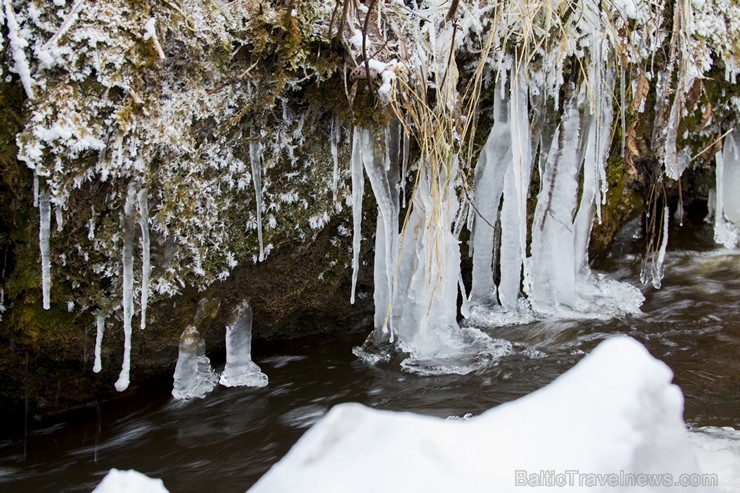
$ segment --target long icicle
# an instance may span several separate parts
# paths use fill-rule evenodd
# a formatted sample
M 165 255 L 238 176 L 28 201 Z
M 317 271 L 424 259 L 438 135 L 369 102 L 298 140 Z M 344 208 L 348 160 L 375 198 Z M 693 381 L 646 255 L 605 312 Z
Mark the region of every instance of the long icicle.
M 124 353 L 122 367 L 118 380 L 115 384 L 116 390 L 120 392 L 126 390 L 129 384 L 133 306 L 133 257 L 135 234 L 135 216 L 134 212 L 136 201 L 136 192 L 132 184 L 128 189 L 128 193 L 124 208 L 123 225 L 123 242 L 122 253 L 123 277 L 122 298 L 124 333 Z
M 49 192 L 45 184 L 40 187 L 38 203 L 39 202 L 40 225 L 39 234 L 42 274 L 42 298 L 43 308 L 46 310 L 50 309 L 51 270 L 50 253 L 50 236 L 51 208 Z
M 249 144 L 249 151 L 255 196 L 259 250 L 259 255 L 258 259 L 261 263 L 264 259 L 264 247 L 263 242 L 262 219 L 263 197 L 262 191 L 261 170 L 262 145 L 259 139 L 259 131 L 254 131 Z
M 141 302 L 141 311 L 140 330 L 146 329 L 146 317 L 149 295 L 149 284 L 151 265 L 150 237 L 149 226 L 148 191 L 144 188 L 138 192 L 139 222 L 142 234 L 141 242 L 142 254 Z
M 350 303 L 354 305 L 355 299 L 356 285 L 358 276 L 361 236 L 362 210 L 362 201 L 364 193 L 363 154 L 363 142 L 364 134 L 369 131 L 360 127 L 355 127 L 353 131 L 353 143 L 351 163 L 352 193 L 353 223 L 353 241 L 352 282 Z
M 472 287 L 470 293 L 470 306 L 480 305 L 490 307 L 497 305 L 497 295 L 493 277 L 493 266 L 495 262 L 495 231 L 506 170 L 510 167 L 511 157 L 511 128 L 508 119 L 508 95 L 497 85 L 494 89 L 494 124 L 479 157 L 475 168 L 474 185 L 475 194 L 474 201 L 476 213 L 472 238 L 473 254 Z M 500 80 L 498 84 L 505 84 Z
M 379 213 L 376 230 L 374 283 L 375 317 L 375 328 L 379 336 L 393 330 L 392 323 L 389 328 L 387 322 L 391 320 L 395 263 L 398 259 L 399 243 L 398 229 L 399 205 L 399 194 L 398 181 L 399 177 L 398 160 L 391 156 L 391 149 L 397 149 L 391 142 L 390 133 L 390 128 L 386 128 L 386 150 L 383 163 L 373 158 L 376 156 L 372 133 L 368 132 L 364 139 L 363 163 L 377 203 Z

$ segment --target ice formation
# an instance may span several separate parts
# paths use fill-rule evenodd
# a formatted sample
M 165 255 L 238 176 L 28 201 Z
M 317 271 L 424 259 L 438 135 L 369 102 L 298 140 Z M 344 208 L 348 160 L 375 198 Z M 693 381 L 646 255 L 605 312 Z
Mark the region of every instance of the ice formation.
M 467 310 L 474 306 L 491 307 L 497 305 L 497 299 L 493 268 L 496 261 L 494 255 L 495 234 L 499 207 L 507 170 L 513 166 L 511 148 L 512 142 L 510 125 L 508 119 L 508 97 L 502 96 L 502 91 L 494 89 L 494 123 L 479 156 L 475 169 L 474 194 L 475 214 L 471 245 L 473 260 L 472 287 L 470 291 Z
M 725 138 L 722 148 L 715 156 L 716 161 L 715 201 L 713 209 L 714 215 L 714 241 L 728 249 L 736 246 L 740 237 L 740 196 L 738 192 L 740 185 L 740 132 L 736 129 Z
M 205 343 L 195 327 L 191 325 L 184 330 L 180 338 L 178 359 L 175 368 L 172 395 L 176 400 L 187 400 L 195 398 L 203 398 L 214 389 L 218 381 L 218 376 L 211 368 L 210 361 L 205 354 Z
M 151 254 L 149 225 L 148 192 L 144 187 L 138 193 L 139 222 L 142 235 L 141 239 L 142 261 L 140 320 L 140 328 L 143 330 L 146 326 L 146 315 L 149 296 L 149 280 L 151 268 Z
M 96 339 L 94 353 L 94 360 L 93 373 L 99 373 L 102 369 L 101 355 L 102 347 L 102 343 L 104 335 L 105 327 L 105 316 L 100 314 L 95 316 L 96 324 Z
M 135 214 L 136 198 L 137 193 L 134 187 L 130 186 L 128 190 L 128 195 L 126 200 L 122 218 L 123 226 L 122 264 L 123 276 L 122 300 L 123 312 L 124 344 L 124 351 L 122 367 L 119 378 L 115 384 L 116 391 L 122 392 L 127 389 L 129 384 L 129 378 L 131 354 L 132 321 L 134 309 L 134 284 L 133 263 L 136 218 Z
M 399 172 L 398 161 L 391 158 L 390 139 L 386 139 L 386 152 L 382 161 L 377 158 L 374 137 L 367 129 L 360 129 L 364 136 L 362 143 L 363 166 L 371 185 L 372 190 L 377 202 L 378 214 L 376 225 L 374 268 L 374 297 L 375 309 L 374 324 L 384 333 L 389 333 L 389 319 L 392 313 L 393 302 L 392 297 L 394 285 L 394 274 L 399 251 L 398 223 L 400 211 L 399 200 Z M 394 334 L 389 334 L 392 341 Z
M 508 83 L 503 76 L 494 89 L 494 124 L 475 168 L 474 220 L 471 243 L 473 270 L 471 293 L 462 308 L 471 325 L 493 326 L 505 323 L 525 323 L 535 317 L 549 316 L 570 317 L 601 317 L 638 312 L 643 297 L 637 288 L 618 282 L 605 280 L 590 271 L 587 254 L 593 220 L 600 215 L 600 206 L 606 192 L 605 165 L 609 147 L 612 118 L 611 100 L 614 89 L 614 77 L 601 53 L 603 40 L 595 33 L 592 40 L 593 59 L 589 69 L 590 85 L 578 88 L 572 83 L 565 87 L 566 98 L 561 118 L 551 137 L 544 134 L 545 128 L 528 119 L 527 88 L 516 68 L 512 69 Z M 539 164 L 540 188 L 536 201 L 530 241 L 527 245 L 527 199 L 533 156 Z M 498 286 L 495 282 L 494 272 L 499 272 Z M 501 85 L 510 87 L 509 91 L 500 89 Z M 538 87 L 537 94 L 541 94 L 545 88 Z
M 42 298 L 43 308 L 47 310 L 50 309 L 51 276 L 50 245 L 50 234 L 51 211 L 50 196 L 45 186 L 39 192 L 38 199 L 38 203 L 40 222 L 39 239 L 41 259 L 42 275 Z
M 262 216 L 263 208 L 262 179 L 262 145 L 257 131 L 257 135 L 252 137 L 249 144 L 249 152 L 255 196 L 255 202 L 257 226 L 259 249 L 259 261 L 262 262 L 265 257 L 265 253 L 263 241 Z
M 459 208 L 454 179 L 456 166 L 435 177 L 431 164 L 421 164 L 408 218 L 399 233 L 399 138 L 394 140 L 393 149 L 385 153 L 380 152 L 374 135 L 368 129 L 361 129 L 362 140 L 358 144 L 358 155 L 363 156 L 362 164 L 369 178 L 379 211 L 375 238 L 374 295 L 375 305 L 374 330 L 364 347 L 355 348 L 354 353 L 371 364 L 385 358 L 376 351 L 386 342 L 393 343 L 409 356 L 401 363 L 404 369 L 418 374 L 469 373 L 512 351 L 509 342 L 492 339 L 475 328 L 459 328 L 457 321 L 458 282 L 460 274 L 459 242 L 453 233 L 453 223 Z
M 362 201 L 364 193 L 363 161 L 373 158 L 365 154 L 371 151 L 371 136 L 369 130 L 359 127 L 354 127 L 353 134 L 351 164 L 352 199 L 353 227 L 353 239 L 352 246 L 353 250 L 352 269 L 352 284 L 350 298 L 350 303 L 354 304 L 356 287 L 359 269 L 360 253 L 360 248 L 362 235 L 361 231 L 362 217 Z
M 680 474 L 700 473 L 682 418 L 683 400 L 680 389 L 671 383 L 672 373 L 667 366 L 654 358 L 635 340 L 621 336 L 607 339 L 573 368 L 546 387 L 520 399 L 494 408 L 473 419 L 451 421 L 425 416 L 376 410 L 357 404 L 337 405 L 305 434 L 285 457 L 268 471 L 249 492 L 254 493 L 278 491 L 334 492 L 481 491 L 514 492 L 523 488 L 515 482 L 517 471 L 539 474 L 547 470 L 563 475 L 568 469 L 583 474 L 665 474 L 677 479 Z M 573 482 L 550 486 L 545 490 L 594 491 L 576 477 Z M 383 474 L 367 474 L 367 457 L 384 457 Z M 607 490 L 616 492 L 657 491 L 624 484 Z M 670 491 L 712 491 L 712 488 L 676 487 Z
M 251 354 L 252 334 L 252 310 L 248 302 L 242 301 L 234 310 L 232 318 L 226 326 L 226 365 L 220 377 L 220 384 L 229 387 L 245 386 L 252 387 L 265 387 L 268 383 L 268 378 L 252 360 Z

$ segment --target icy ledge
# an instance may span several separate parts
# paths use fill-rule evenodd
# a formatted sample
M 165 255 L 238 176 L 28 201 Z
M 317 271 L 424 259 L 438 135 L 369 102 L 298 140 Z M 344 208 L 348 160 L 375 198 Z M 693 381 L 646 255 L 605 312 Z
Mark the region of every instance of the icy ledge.
M 525 485 L 544 484 L 538 491 L 607 491 L 611 492 L 690 491 L 718 491 L 712 487 L 650 486 L 628 485 L 639 480 L 638 474 L 662 474 L 660 480 L 678 481 L 682 474 L 700 473 L 700 469 L 682 419 L 683 397 L 677 386 L 671 384 L 672 372 L 665 364 L 653 358 L 641 344 L 628 337 L 615 337 L 605 341 L 571 370 L 546 387 L 521 399 L 495 408 L 472 420 L 450 421 L 407 413 L 379 411 L 357 404 L 339 404 L 303 436 L 287 455 L 278 463 L 251 489 L 250 493 L 299 492 L 430 492 L 523 491 Z M 614 486 L 599 487 L 594 481 L 617 481 Z M 568 481 L 561 487 L 546 482 L 557 478 Z

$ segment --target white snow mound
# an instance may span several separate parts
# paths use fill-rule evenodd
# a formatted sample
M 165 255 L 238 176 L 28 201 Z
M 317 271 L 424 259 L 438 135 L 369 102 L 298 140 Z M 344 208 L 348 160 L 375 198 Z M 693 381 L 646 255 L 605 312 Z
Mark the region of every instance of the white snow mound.
M 653 358 L 641 344 L 627 336 L 607 339 L 573 368 L 546 387 L 519 400 L 496 407 L 474 419 L 453 421 L 405 413 L 379 411 L 357 404 L 339 404 L 309 430 L 280 462 L 274 465 L 249 493 L 305 492 L 338 493 L 442 492 L 601 491 L 618 492 L 717 491 L 709 486 L 683 486 L 678 483 L 700 472 L 682 417 L 683 398 L 679 388 L 671 383 L 673 373 L 665 364 Z
M 112 468 L 104 478 L 93 491 L 93 493 L 169 493 L 165 487 L 161 479 L 154 479 L 134 470 L 120 470 Z

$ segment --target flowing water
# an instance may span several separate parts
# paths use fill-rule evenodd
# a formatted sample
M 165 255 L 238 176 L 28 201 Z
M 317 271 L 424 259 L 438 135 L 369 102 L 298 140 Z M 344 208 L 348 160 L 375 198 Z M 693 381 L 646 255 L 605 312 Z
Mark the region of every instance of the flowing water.
M 675 239 L 668 257 L 662 290 L 644 287 L 643 316 L 608 321 L 590 320 L 540 322 L 497 330 L 492 335 L 510 340 L 517 351 L 477 375 L 421 377 L 401 372 L 397 364 L 369 368 L 352 355 L 351 349 L 362 342 L 370 327 L 356 328 L 341 336 L 308 338 L 287 343 L 255 343 L 252 356 L 270 378 L 268 388 L 255 389 L 219 387 L 204 399 L 181 404 L 170 399 L 171 378 L 148 386 L 135 395 L 135 400 L 103 404 L 55 426 L 31 432 L 24 440 L 0 442 L 0 492 L 91 491 L 110 468 L 133 469 L 161 479 L 172 493 L 206 491 L 243 492 L 289 449 L 304 431 L 337 403 L 353 401 L 381 409 L 415 412 L 442 417 L 478 413 L 535 391 L 569 369 L 604 338 L 616 334 L 628 334 L 645 344 L 653 355 L 669 364 L 685 397 L 685 418 L 689 426 L 740 426 L 740 251 L 709 250 L 706 236 L 697 239 L 689 234 Z M 612 258 L 600 263 L 611 277 L 636 283 L 640 258 L 619 250 L 630 243 L 629 233 L 616 245 Z

